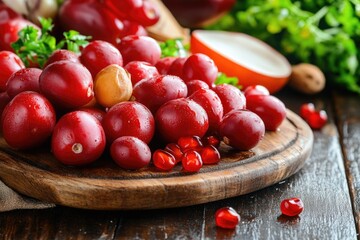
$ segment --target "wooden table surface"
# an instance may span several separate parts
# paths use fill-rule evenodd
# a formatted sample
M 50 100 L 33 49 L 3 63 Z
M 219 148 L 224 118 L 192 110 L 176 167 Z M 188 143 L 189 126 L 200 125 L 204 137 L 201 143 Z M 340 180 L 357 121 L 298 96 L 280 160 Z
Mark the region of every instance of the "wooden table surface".
M 59 207 L 41 210 L 18 210 L 0 213 L 0 239 L 277 239 L 357 239 L 360 226 L 360 96 L 349 93 L 330 90 L 314 96 L 306 96 L 295 92 L 289 89 L 283 89 L 277 96 L 284 101 L 287 107 L 298 114 L 301 103 L 312 102 L 318 107 L 326 110 L 329 117 L 328 123 L 321 131 L 314 131 L 314 143 L 313 152 L 303 168 L 295 175 L 270 187 L 246 195 L 224 200 L 194 206 L 170 209 L 138 211 L 96 211 Z M 218 208 L 231 205 L 241 216 L 241 222 L 235 230 L 225 230 L 215 227 L 214 214 Z M 294 196 L 299 197 L 303 200 L 305 208 L 303 213 L 299 217 L 287 218 L 280 214 L 279 205 L 283 199 Z

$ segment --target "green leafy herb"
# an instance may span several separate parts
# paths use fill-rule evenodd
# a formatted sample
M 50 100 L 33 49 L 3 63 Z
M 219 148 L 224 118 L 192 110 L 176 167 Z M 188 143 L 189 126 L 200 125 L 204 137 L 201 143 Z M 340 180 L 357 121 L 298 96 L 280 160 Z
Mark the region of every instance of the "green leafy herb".
M 182 41 L 182 39 L 177 38 L 175 39 L 170 39 L 159 43 L 161 49 L 162 55 L 162 57 L 184 57 L 188 55 L 189 46 L 185 46 Z
M 76 31 L 71 30 L 68 32 L 64 32 L 64 38 L 57 43 L 57 39 L 50 34 L 53 28 L 52 19 L 48 19 L 40 18 L 41 32 L 36 28 L 32 26 L 28 26 L 22 29 L 19 33 L 19 39 L 11 45 L 17 55 L 22 59 L 26 66 L 28 66 L 31 64 L 37 64 L 42 68 L 48 58 L 55 50 L 64 48 L 65 47 L 69 50 L 75 52 L 80 52 L 80 46 L 84 46 L 88 44 L 89 37 L 81 35 Z
M 229 77 L 225 74 L 221 72 L 218 75 L 217 80 L 216 78 L 215 84 L 224 84 L 224 83 L 232 85 L 237 87 L 241 89 L 243 87 L 239 85 L 239 79 L 236 77 Z
M 360 94 L 360 1 L 356 0 L 321 0 L 317 1 L 301 0 L 292 1 L 288 0 L 238 0 L 232 11 L 215 24 L 208 28 L 242 32 L 249 34 L 266 42 L 286 56 L 292 64 L 296 64 L 300 62 L 307 62 L 312 63 L 320 67 L 325 73 L 330 84 L 343 87 Z

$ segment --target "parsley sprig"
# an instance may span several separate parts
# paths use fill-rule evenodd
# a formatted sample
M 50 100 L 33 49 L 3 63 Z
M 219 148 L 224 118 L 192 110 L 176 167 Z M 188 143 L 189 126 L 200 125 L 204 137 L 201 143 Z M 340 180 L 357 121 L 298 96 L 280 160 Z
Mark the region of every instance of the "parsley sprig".
M 189 46 L 183 44 L 182 39 L 176 38 L 174 39 L 169 39 L 163 42 L 161 42 L 159 43 L 161 50 L 162 56 L 160 57 L 184 57 L 188 55 L 189 47 Z
M 11 45 L 17 55 L 20 57 L 26 66 L 30 66 L 30 64 L 38 64 L 42 68 L 50 55 L 56 50 L 65 48 L 71 51 L 75 52 L 79 52 L 81 47 L 87 45 L 90 37 L 79 34 L 79 32 L 72 30 L 63 33 L 64 38 L 57 42 L 57 39 L 51 35 L 51 30 L 52 32 L 54 26 L 51 19 L 40 18 L 41 29 L 40 33 L 38 29 L 32 26 L 28 26 L 22 29 L 19 33 L 19 39 Z

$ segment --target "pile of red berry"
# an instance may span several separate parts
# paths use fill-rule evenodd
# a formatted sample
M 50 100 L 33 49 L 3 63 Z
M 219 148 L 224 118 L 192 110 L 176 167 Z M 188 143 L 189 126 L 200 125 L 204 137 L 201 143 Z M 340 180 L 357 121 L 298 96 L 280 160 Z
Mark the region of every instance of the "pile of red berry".
M 180 161 L 184 170 L 190 172 L 198 172 L 203 164 L 216 164 L 221 160 L 218 148 L 220 141 L 238 150 L 246 151 L 255 147 L 263 137 L 266 130 L 275 131 L 286 117 L 285 105 L 261 86 L 253 86 L 241 91 L 237 87 L 226 84 L 214 85 L 219 72 L 211 58 L 203 54 L 195 54 L 184 57 L 171 57 L 161 58 L 161 49 L 155 40 L 147 36 L 130 35 L 122 38 L 117 46 L 103 40 L 94 40 L 82 49 L 79 55 L 67 50 L 56 50 L 48 59 L 43 68 L 25 68 L 23 63 L 15 54 L 7 51 L 0 52 L 0 100 L 3 110 L 1 120 L 3 136 L 10 147 L 22 150 L 42 146 L 49 138 L 51 142 L 51 152 L 57 160 L 68 165 L 81 165 L 88 164 L 100 158 L 105 151 L 109 151 L 112 158 L 123 169 L 138 169 L 153 164 L 158 170 L 169 171 Z M 150 148 L 153 142 L 162 143 L 164 147 Z
M 322 129 L 320 128 L 324 127 L 327 122 L 328 119 L 327 114 L 325 110 L 316 110 L 314 104 L 312 103 L 304 103 L 300 108 L 300 115 L 309 125 L 312 129 L 317 130 Z

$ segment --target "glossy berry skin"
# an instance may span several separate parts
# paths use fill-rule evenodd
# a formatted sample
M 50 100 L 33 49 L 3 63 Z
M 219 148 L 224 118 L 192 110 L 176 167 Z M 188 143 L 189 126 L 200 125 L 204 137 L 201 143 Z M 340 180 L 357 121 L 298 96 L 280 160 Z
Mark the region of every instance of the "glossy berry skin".
M 42 70 L 37 68 L 25 68 L 19 70 L 11 75 L 6 85 L 6 91 L 11 98 L 15 97 L 18 93 L 26 91 L 29 91 L 40 92 L 39 83 L 39 77 L 42 72 Z
M 99 108 L 93 107 L 84 107 L 79 109 L 79 110 L 86 112 L 90 114 L 94 117 L 101 123 L 102 123 L 102 121 L 106 113 L 105 111 Z
M 105 41 L 100 40 L 96 40 L 91 42 L 81 51 L 80 60 L 83 65 L 89 70 L 93 78 L 104 68 L 112 64 L 116 64 L 122 67 L 123 63 L 123 59 L 121 54 L 119 50 L 113 45 Z
M 201 150 L 200 154 L 204 165 L 215 164 L 216 164 L 220 161 L 221 157 L 219 152 L 216 147 L 215 147 L 211 145 L 207 145 L 209 146 L 204 146 Z
M 47 60 L 44 65 L 44 68 L 52 63 L 57 62 L 62 60 L 66 60 L 75 62 L 80 63 L 79 56 L 75 53 L 71 51 L 64 49 L 60 49 L 56 50 L 51 54 Z
M 6 85 L 8 80 L 11 75 L 21 69 L 25 68 L 25 66 L 21 59 L 14 53 L 9 51 L 0 51 L 0 92 L 6 91 Z
M 56 121 L 56 115 L 53 107 L 49 101 L 42 95 L 36 92 L 26 91 L 19 94 L 13 98 L 5 108 L 2 114 L 2 127 L 3 137 L 10 147 L 17 149 L 28 149 L 39 146 L 45 142 L 52 134 Z
M 188 90 L 188 96 L 192 95 L 194 93 L 198 90 L 203 89 L 209 89 L 209 88 L 208 84 L 203 81 L 199 80 L 192 80 L 186 83 Z
M 165 171 L 169 171 L 173 169 L 177 162 L 175 158 L 171 153 L 166 150 L 158 149 L 153 154 L 152 159 L 153 163 L 158 170 Z
M 133 97 L 139 102 L 143 104 L 150 109 L 151 112 L 155 114 L 159 107 L 165 103 L 169 101 L 174 99 L 183 98 L 187 96 L 187 88 L 185 83 L 180 78 L 176 76 L 166 75 L 160 75 L 149 79 L 142 80 L 135 85 L 133 91 Z
M 265 125 L 266 130 L 272 131 L 276 131 L 280 125 L 286 118 L 286 108 L 283 102 L 274 96 L 270 95 L 251 95 L 246 98 L 247 104 L 247 109 L 257 114 L 263 121 Z
M 315 111 L 316 113 L 315 107 L 313 103 L 305 103 L 301 105 L 300 110 L 300 116 L 307 121 L 309 119 L 310 115 L 314 113 Z
M 229 113 L 225 115 L 220 125 L 219 130 L 220 135 L 225 144 L 229 145 L 238 150 L 249 150 L 253 148 L 258 144 L 265 134 L 265 126 L 263 122 L 260 117 L 256 114 L 250 111 L 244 110 L 234 110 Z
M 106 140 L 104 131 L 99 121 L 87 112 L 81 111 L 74 111 L 66 114 L 61 117 L 55 126 L 51 141 L 51 146 L 52 152 L 57 160 L 66 165 L 78 166 L 92 163 L 102 155 L 106 145 Z
M 155 66 L 160 74 L 164 75 L 168 74 L 170 67 L 172 64 L 177 58 L 178 57 L 166 57 L 159 59 Z
M 214 83 L 218 75 L 218 69 L 212 59 L 206 55 L 201 53 L 197 53 L 188 57 L 183 67 L 182 74 L 184 81 L 187 82 L 192 80 L 197 79 L 201 80 L 205 82 L 211 87 Z
M 170 66 L 167 74 L 172 75 L 178 76 L 179 77 L 183 79 L 183 67 L 187 59 L 187 57 L 177 57 L 175 61 L 173 61 L 173 62 Z
M 223 109 L 224 115 L 229 112 L 233 110 L 244 109 L 246 108 L 246 99 L 243 93 L 237 87 L 227 84 L 220 84 L 218 85 L 217 85 L 212 88 L 213 90 L 218 96 L 221 100 L 223 107 Z
M 156 40 L 147 36 L 129 35 L 124 37 L 123 37 L 117 47 L 120 51 L 123 57 L 124 65 L 132 61 L 144 61 L 149 63 L 154 66 L 161 57 L 161 50 L 159 45 Z
M 316 111 L 312 113 L 308 116 L 307 122 L 312 129 L 317 130 L 322 129 L 320 128 L 324 127 L 327 122 L 328 119 L 326 111 L 322 110 L 318 111 Z
M 229 207 L 224 207 L 219 209 L 218 209 L 215 214 L 215 218 L 216 226 L 226 229 L 235 229 L 238 224 L 239 224 L 240 220 L 240 216 L 233 208 Z
M 299 198 L 288 198 L 290 199 L 285 199 L 281 202 L 280 207 L 280 209 L 283 215 L 290 216 L 290 217 L 297 216 L 303 211 L 304 207 L 302 200 Z
M 201 156 L 197 151 L 193 150 L 189 150 L 184 153 L 184 154 L 181 161 L 182 162 L 182 166 L 184 170 L 185 171 L 194 173 L 200 171 L 203 165 L 203 162 Z
M 135 137 L 129 136 L 123 136 L 116 139 L 111 145 L 110 150 L 110 154 L 115 163 L 122 168 L 130 170 L 135 170 L 140 169 L 146 166 L 150 163 L 151 157 L 151 153 L 150 149 L 146 143 L 139 139 Z
M 198 104 L 192 100 L 183 98 L 171 100 L 161 106 L 156 112 L 155 117 L 157 131 L 163 140 L 168 143 L 171 142 L 177 142 L 180 137 L 187 136 L 196 136 L 203 137 L 207 131 L 209 126 L 208 117 L 204 109 Z
M 216 134 L 218 131 L 218 127 L 223 117 L 223 106 L 221 101 L 217 94 L 212 90 L 210 89 L 200 89 L 189 96 L 189 99 L 193 100 L 203 107 L 206 112 L 208 116 L 209 122 L 209 128 L 208 132 L 211 134 Z
M 70 61 L 64 60 L 49 65 L 45 68 L 40 76 L 39 81 L 40 90 L 56 107 L 70 109 L 80 107 L 90 102 L 93 98 L 93 80 L 89 71 L 81 64 Z
M 144 79 L 148 79 L 154 77 L 159 76 L 159 73 L 156 67 L 152 65 L 147 62 L 141 61 L 132 61 L 125 65 L 124 68 L 125 69 L 130 73 L 131 77 L 131 81 L 133 86 L 140 81 Z
M 154 134 L 155 129 L 155 125 L 154 118 L 151 112 L 141 103 L 135 102 L 125 101 L 117 104 L 110 108 L 108 112 L 104 116 L 102 124 L 104 128 L 108 142 L 111 144 L 116 138 L 123 136 L 133 136 L 138 138 L 146 143 L 150 142 Z
M 270 95 L 269 90 L 265 87 L 261 85 L 252 85 L 250 86 L 249 86 L 244 89 L 244 93 L 245 97 L 247 97 L 251 95 Z

